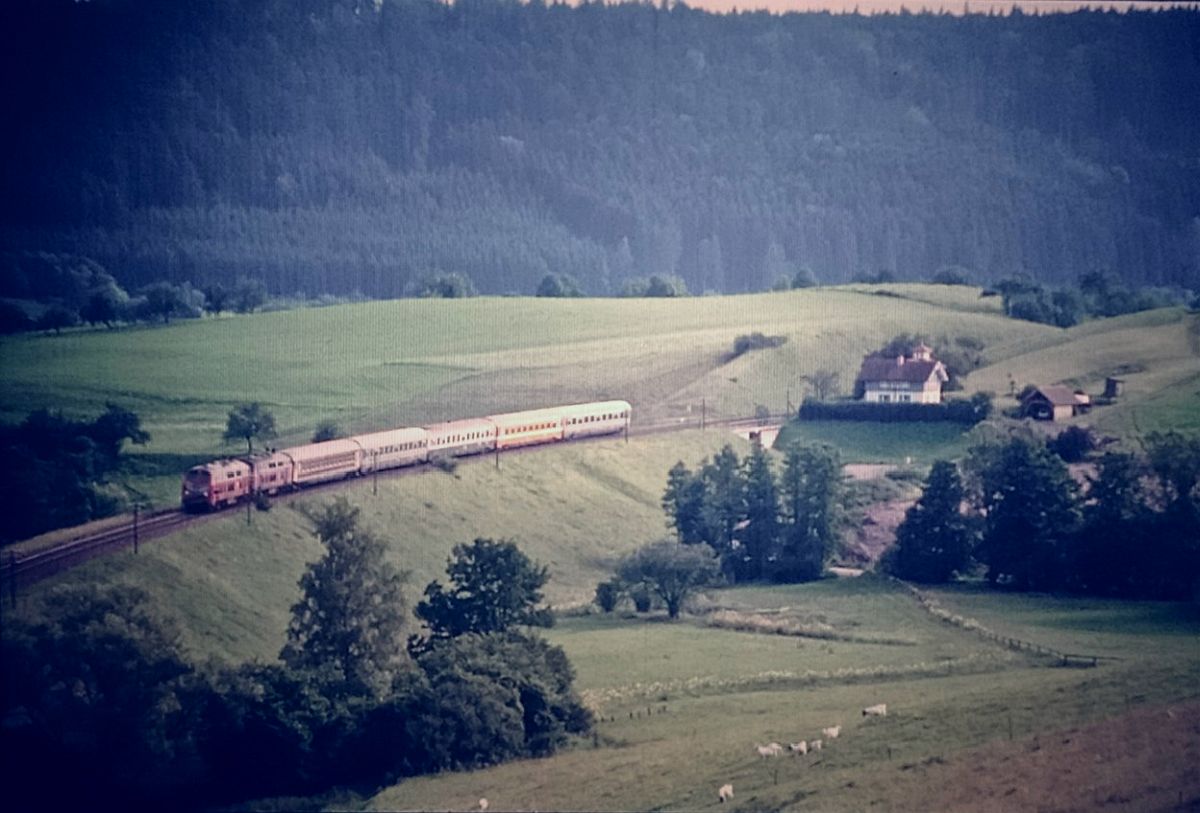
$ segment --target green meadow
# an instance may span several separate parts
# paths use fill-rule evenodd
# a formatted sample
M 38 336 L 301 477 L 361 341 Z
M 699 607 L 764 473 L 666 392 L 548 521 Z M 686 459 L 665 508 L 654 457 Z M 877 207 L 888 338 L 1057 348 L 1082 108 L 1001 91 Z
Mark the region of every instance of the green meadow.
M 729 781 L 735 788 L 734 810 L 938 810 L 941 788 L 918 781 L 928 766 L 962 764 L 979 748 L 996 744 L 1027 752 L 1044 738 L 1138 708 L 1197 701 L 1199 615 L 1176 605 L 1115 603 L 1101 616 L 1086 604 L 1044 597 L 1024 597 L 1025 611 L 1008 618 L 1009 596 L 982 593 L 965 596 L 964 604 L 984 617 L 1006 617 L 1008 634 L 1122 657 L 1094 669 L 1060 668 L 1054 662 L 1011 652 L 926 615 L 906 591 L 871 577 L 801 586 L 718 591 L 709 600 L 770 616 L 822 614 L 834 628 L 906 637 L 908 643 L 887 645 L 708 629 L 703 617 L 677 622 L 588 617 L 563 620 L 548 636 L 564 647 L 578 670 L 581 689 L 600 715 L 596 737 L 554 757 L 467 772 L 411 779 L 372 795 L 325 800 L 337 809 L 470 810 L 481 796 L 504 810 L 720 810 L 716 789 Z M 821 728 L 841 724 L 841 735 L 817 754 L 762 759 L 754 745 L 822 738 Z M 862 718 L 860 708 L 882 702 L 889 706 L 887 719 Z
M 980 299 L 978 288 L 889 284 L 736 296 L 674 299 L 576 299 L 496 298 L 385 301 L 173 323 L 169 326 L 68 332 L 60 336 L 30 335 L 0 339 L 0 419 L 16 421 L 35 408 L 56 408 L 76 416 L 95 415 L 109 400 L 136 411 L 152 435 L 151 444 L 130 449 L 123 480 L 133 496 L 160 507 L 175 503 L 179 473 L 193 463 L 240 449 L 221 440 L 226 413 L 239 402 L 260 401 L 276 415 L 280 446 L 306 442 L 321 419 L 332 419 L 350 433 L 550 404 L 622 397 L 634 403 L 637 422 L 697 416 L 702 408 L 712 417 L 751 415 L 760 405 L 778 413 L 806 393 L 805 377 L 820 369 L 837 371 L 843 392 L 850 388 L 862 356 L 900 332 L 973 337 L 985 342 L 987 366 L 968 377 L 966 388 L 1006 394 L 1014 383 L 1068 381 L 1098 392 L 1106 375 L 1121 374 L 1128 394 L 1116 405 L 1096 412 L 1092 420 L 1106 430 L 1126 437 L 1169 426 L 1197 427 L 1200 356 L 1187 332 L 1188 317 L 1178 308 L 1092 322 L 1067 331 L 1002 317 L 997 298 Z M 958 452 L 960 444 L 942 428 L 862 428 L 826 426 L 795 430 L 802 438 L 834 442 L 848 461 L 920 460 Z M 728 359 L 735 337 L 755 331 L 788 337 L 784 345 Z
M 415 779 L 371 792 L 263 804 L 354 809 L 469 810 L 486 796 L 494 809 L 718 809 L 716 787 L 735 784 L 734 809 L 913 810 L 936 808 L 924 771 L 953 769 L 984 745 L 1028 749 L 1040 737 L 1136 710 L 1200 700 L 1200 619 L 1192 606 L 1000 594 L 962 588 L 933 592 L 946 609 L 1002 634 L 1105 659 L 1094 669 L 1069 668 L 1003 648 L 928 615 L 904 589 L 878 578 L 709 591 L 682 620 L 589 613 L 585 605 L 622 553 L 668 533 L 660 503 L 666 471 L 677 459 L 693 466 L 728 442 L 744 455 L 746 442 L 713 428 L 568 445 L 464 462 L 452 470 L 386 476 L 276 500 L 270 512 L 227 512 L 129 552 L 98 559 L 18 596 L 19 612 L 36 613 L 45 587 L 78 580 L 138 584 L 181 626 L 186 647 L 197 660 L 271 660 L 279 652 L 302 569 L 321 552 L 299 507 L 340 493 L 362 509 L 365 525 L 389 541 L 391 560 L 408 572 L 411 599 L 442 572 L 452 546 L 479 536 L 511 538 L 551 572 L 546 596 L 562 615 L 547 637 L 567 649 L 582 694 L 598 715 L 597 733 L 551 758 Z M 277 414 L 282 445 L 304 441 L 322 417 L 355 431 L 603 397 L 628 398 L 640 422 L 692 415 L 735 416 L 799 401 L 805 374 L 833 368 L 848 389 L 862 355 L 901 331 L 983 339 L 988 365 L 967 378 L 967 391 L 1007 392 L 1010 383 L 1070 381 L 1097 393 L 1106 374 L 1126 379 L 1126 395 L 1084 419 L 1128 440 L 1154 429 L 1200 427 L 1200 365 L 1183 311 L 1169 310 L 1086 324 L 1068 331 L 1005 319 L 977 289 L 894 285 L 739 296 L 669 300 L 405 300 L 177 323 L 166 328 L 83 332 L 0 340 L 0 415 L 11 421 L 40 406 L 90 415 L 110 399 L 139 412 L 154 442 L 131 450 L 126 481 L 161 505 L 173 505 L 180 471 L 190 462 L 237 450 L 219 442 L 225 414 L 235 403 L 257 399 Z M 966 440 L 953 426 L 789 425 L 783 436 L 836 444 L 847 461 L 921 464 L 962 453 Z M 761 760 L 754 744 L 812 739 L 836 723 L 844 733 L 818 755 Z M 789 337 L 783 346 L 727 360 L 735 336 L 755 331 Z M 890 706 L 887 719 L 863 719 L 858 710 L 881 701 Z

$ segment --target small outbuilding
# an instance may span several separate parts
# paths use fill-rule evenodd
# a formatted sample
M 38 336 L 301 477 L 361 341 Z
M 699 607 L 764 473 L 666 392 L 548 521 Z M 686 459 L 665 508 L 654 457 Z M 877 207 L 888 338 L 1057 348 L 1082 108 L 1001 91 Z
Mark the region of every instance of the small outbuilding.
M 1091 405 L 1089 396 L 1081 391 L 1074 390 L 1064 385 L 1049 385 L 1036 388 L 1027 393 L 1022 400 L 1022 414 L 1026 417 L 1041 420 L 1062 420 L 1088 411 Z

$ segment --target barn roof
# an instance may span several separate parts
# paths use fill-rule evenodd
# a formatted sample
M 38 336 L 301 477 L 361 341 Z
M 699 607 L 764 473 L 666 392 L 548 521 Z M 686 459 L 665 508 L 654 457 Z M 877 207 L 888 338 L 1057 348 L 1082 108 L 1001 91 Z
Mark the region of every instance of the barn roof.
M 1039 395 L 1054 406 L 1072 406 L 1087 403 L 1087 399 L 1082 397 L 1069 387 L 1062 385 L 1047 385 L 1039 387 L 1027 397 L 1027 400 Z
M 918 360 L 908 359 L 900 362 L 895 358 L 884 357 L 875 353 L 864 358 L 858 377 L 862 382 L 879 381 L 921 383 L 928 381 L 942 363 L 935 360 Z

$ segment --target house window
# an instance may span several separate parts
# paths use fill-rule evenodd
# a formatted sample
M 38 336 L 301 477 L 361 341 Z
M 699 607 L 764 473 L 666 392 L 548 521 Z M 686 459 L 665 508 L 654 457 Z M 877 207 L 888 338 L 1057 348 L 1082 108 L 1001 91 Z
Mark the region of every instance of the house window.
M 891 397 L 890 394 L 880 394 L 879 399 L 880 402 L 886 403 L 891 401 Z

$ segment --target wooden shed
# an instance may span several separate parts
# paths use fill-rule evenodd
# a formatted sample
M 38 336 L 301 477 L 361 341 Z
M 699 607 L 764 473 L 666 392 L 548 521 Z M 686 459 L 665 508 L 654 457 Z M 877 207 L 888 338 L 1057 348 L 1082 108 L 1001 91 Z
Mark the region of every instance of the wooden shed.
M 1086 394 L 1063 385 L 1049 385 L 1036 388 L 1027 394 L 1022 401 L 1022 414 L 1026 417 L 1042 420 L 1062 420 L 1090 410 L 1090 398 Z

